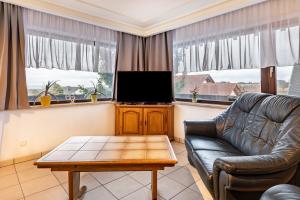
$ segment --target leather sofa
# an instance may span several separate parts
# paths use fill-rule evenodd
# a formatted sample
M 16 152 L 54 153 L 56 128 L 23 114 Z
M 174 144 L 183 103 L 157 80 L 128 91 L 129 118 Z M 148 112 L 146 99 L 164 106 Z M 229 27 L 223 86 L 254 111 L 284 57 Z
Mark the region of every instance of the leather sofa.
M 260 200 L 300 200 L 300 188 L 296 186 L 287 184 L 281 184 L 273 187 L 272 187 L 265 192 L 263 194 Z
M 238 199 L 244 200 L 249 199 L 259 199 L 264 191 L 277 184 L 288 183 L 296 185 L 300 185 L 300 170 L 299 166 L 300 156 L 300 98 L 288 96 L 273 95 L 258 93 L 245 93 L 238 98 L 226 111 L 218 116 L 214 119 L 206 121 L 184 121 L 185 133 L 185 143 L 188 154 L 188 159 L 191 165 L 197 169 L 202 179 L 214 198 L 219 200 Z

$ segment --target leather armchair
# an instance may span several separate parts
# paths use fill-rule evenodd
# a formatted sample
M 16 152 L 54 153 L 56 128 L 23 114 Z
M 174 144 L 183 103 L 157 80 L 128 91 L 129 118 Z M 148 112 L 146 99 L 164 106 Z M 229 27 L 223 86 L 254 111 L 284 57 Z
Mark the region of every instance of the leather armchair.
M 246 93 L 237 100 L 223 113 L 214 119 L 206 121 L 185 121 L 184 124 L 186 137 L 185 142 L 188 154 L 189 161 L 198 171 L 203 181 L 214 197 L 221 200 L 228 199 L 259 199 L 262 193 L 269 188 L 275 185 L 283 183 L 289 183 L 300 185 L 300 172 L 299 168 L 300 154 L 300 98 L 254 93 Z

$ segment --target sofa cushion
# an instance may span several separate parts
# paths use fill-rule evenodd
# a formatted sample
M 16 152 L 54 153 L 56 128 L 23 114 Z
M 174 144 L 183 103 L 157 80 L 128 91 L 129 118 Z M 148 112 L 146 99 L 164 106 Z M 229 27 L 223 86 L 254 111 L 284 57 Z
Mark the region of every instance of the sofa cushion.
M 240 156 L 243 154 L 237 151 L 235 152 L 231 152 L 212 150 L 195 150 L 193 153 L 193 163 L 194 165 L 197 169 L 203 181 L 210 191 L 213 191 L 213 165 L 216 159 L 220 157 L 229 156 Z
M 243 156 L 243 154 L 242 153 L 237 151 L 235 152 L 216 151 L 214 150 L 196 150 L 194 153 L 197 159 L 201 164 L 205 171 L 208 176 L 211 176 L 213 172 L 213 167 L 214 161 L 218 158 L 222 157 L 239 156 Z
M 234 148 L 234 147 L 224 140 L 223 140 L 216 138 L 201 136 L 186 136 L 186 143 L 189 147 L 191 149 L 194 151 L 197 150 L 211 150 L 228 152 L 232 152 L 234 153 L 239 152 L 238 150 Z

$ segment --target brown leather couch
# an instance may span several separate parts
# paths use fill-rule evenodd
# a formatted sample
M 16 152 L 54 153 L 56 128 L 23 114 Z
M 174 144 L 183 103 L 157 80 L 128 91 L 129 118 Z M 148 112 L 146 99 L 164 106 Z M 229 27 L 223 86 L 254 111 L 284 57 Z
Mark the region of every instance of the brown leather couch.
M 225 200 L 232 199 L 250 200 L 259 199 L 262 193 L 269 188 L 275 185 L 285 183 L 290 183 L 296 185 L 300 185 L 300 172 L 299 168 L 300 154 L 300 98 L 288 96 L 284 96 L 255 93 L 246 93 L 240 97 L 223 113 L 212 120 L 206 121 L 184 121 L 186 138 L 185 139 L 189 162 L 197 169 L 203 181 L 214 197 L 216 199 Z

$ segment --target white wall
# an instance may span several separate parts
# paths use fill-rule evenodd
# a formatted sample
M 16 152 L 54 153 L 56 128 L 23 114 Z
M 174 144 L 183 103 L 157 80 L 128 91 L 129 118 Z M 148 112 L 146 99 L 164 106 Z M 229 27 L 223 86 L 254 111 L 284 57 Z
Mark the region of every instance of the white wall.
M 224 111 L 227 107 L 227 106 L 214 105 L 206 104 L 201 104 L 181 103 L 177 103 L 175 107 L 174 116 L 174 134 L 175 138 L 185 139 L 184 138 L 184 132 L 183 121 L 186 120 L 202 120 L 211 119 L 213 118 Z
M 24 110 L 0 112 L 0 160 L 7 160 L 42 152 L 49 150 L 56 146 L 71 136 L 80 135 L 114 135 L 115 131 L 115 112 L 113 103 L 100 103 L 100 104 L 65 106 L 55 106 L 50 108 L 38 109 L 35 108 Z M 210 119 L 222 112 L 226 108 L 223 106 L 199 105 L 176 103 L 175 106 L 174 127 L 175 133 L 175 137 L 184 139 L 183 124 L 183 120 L 199 120 Z
M 0 160 L 6 160 L 29 155 L 49 150 L 65 140 L 70 136 L 79 135 L 114 135 L 114 126 L 115 116 L 114 105 L 111 103 L 101 103 L 94 105 L 76 105 L 62 106 L 40 109 L 35 108 L 24 110 L 0 112 Z

